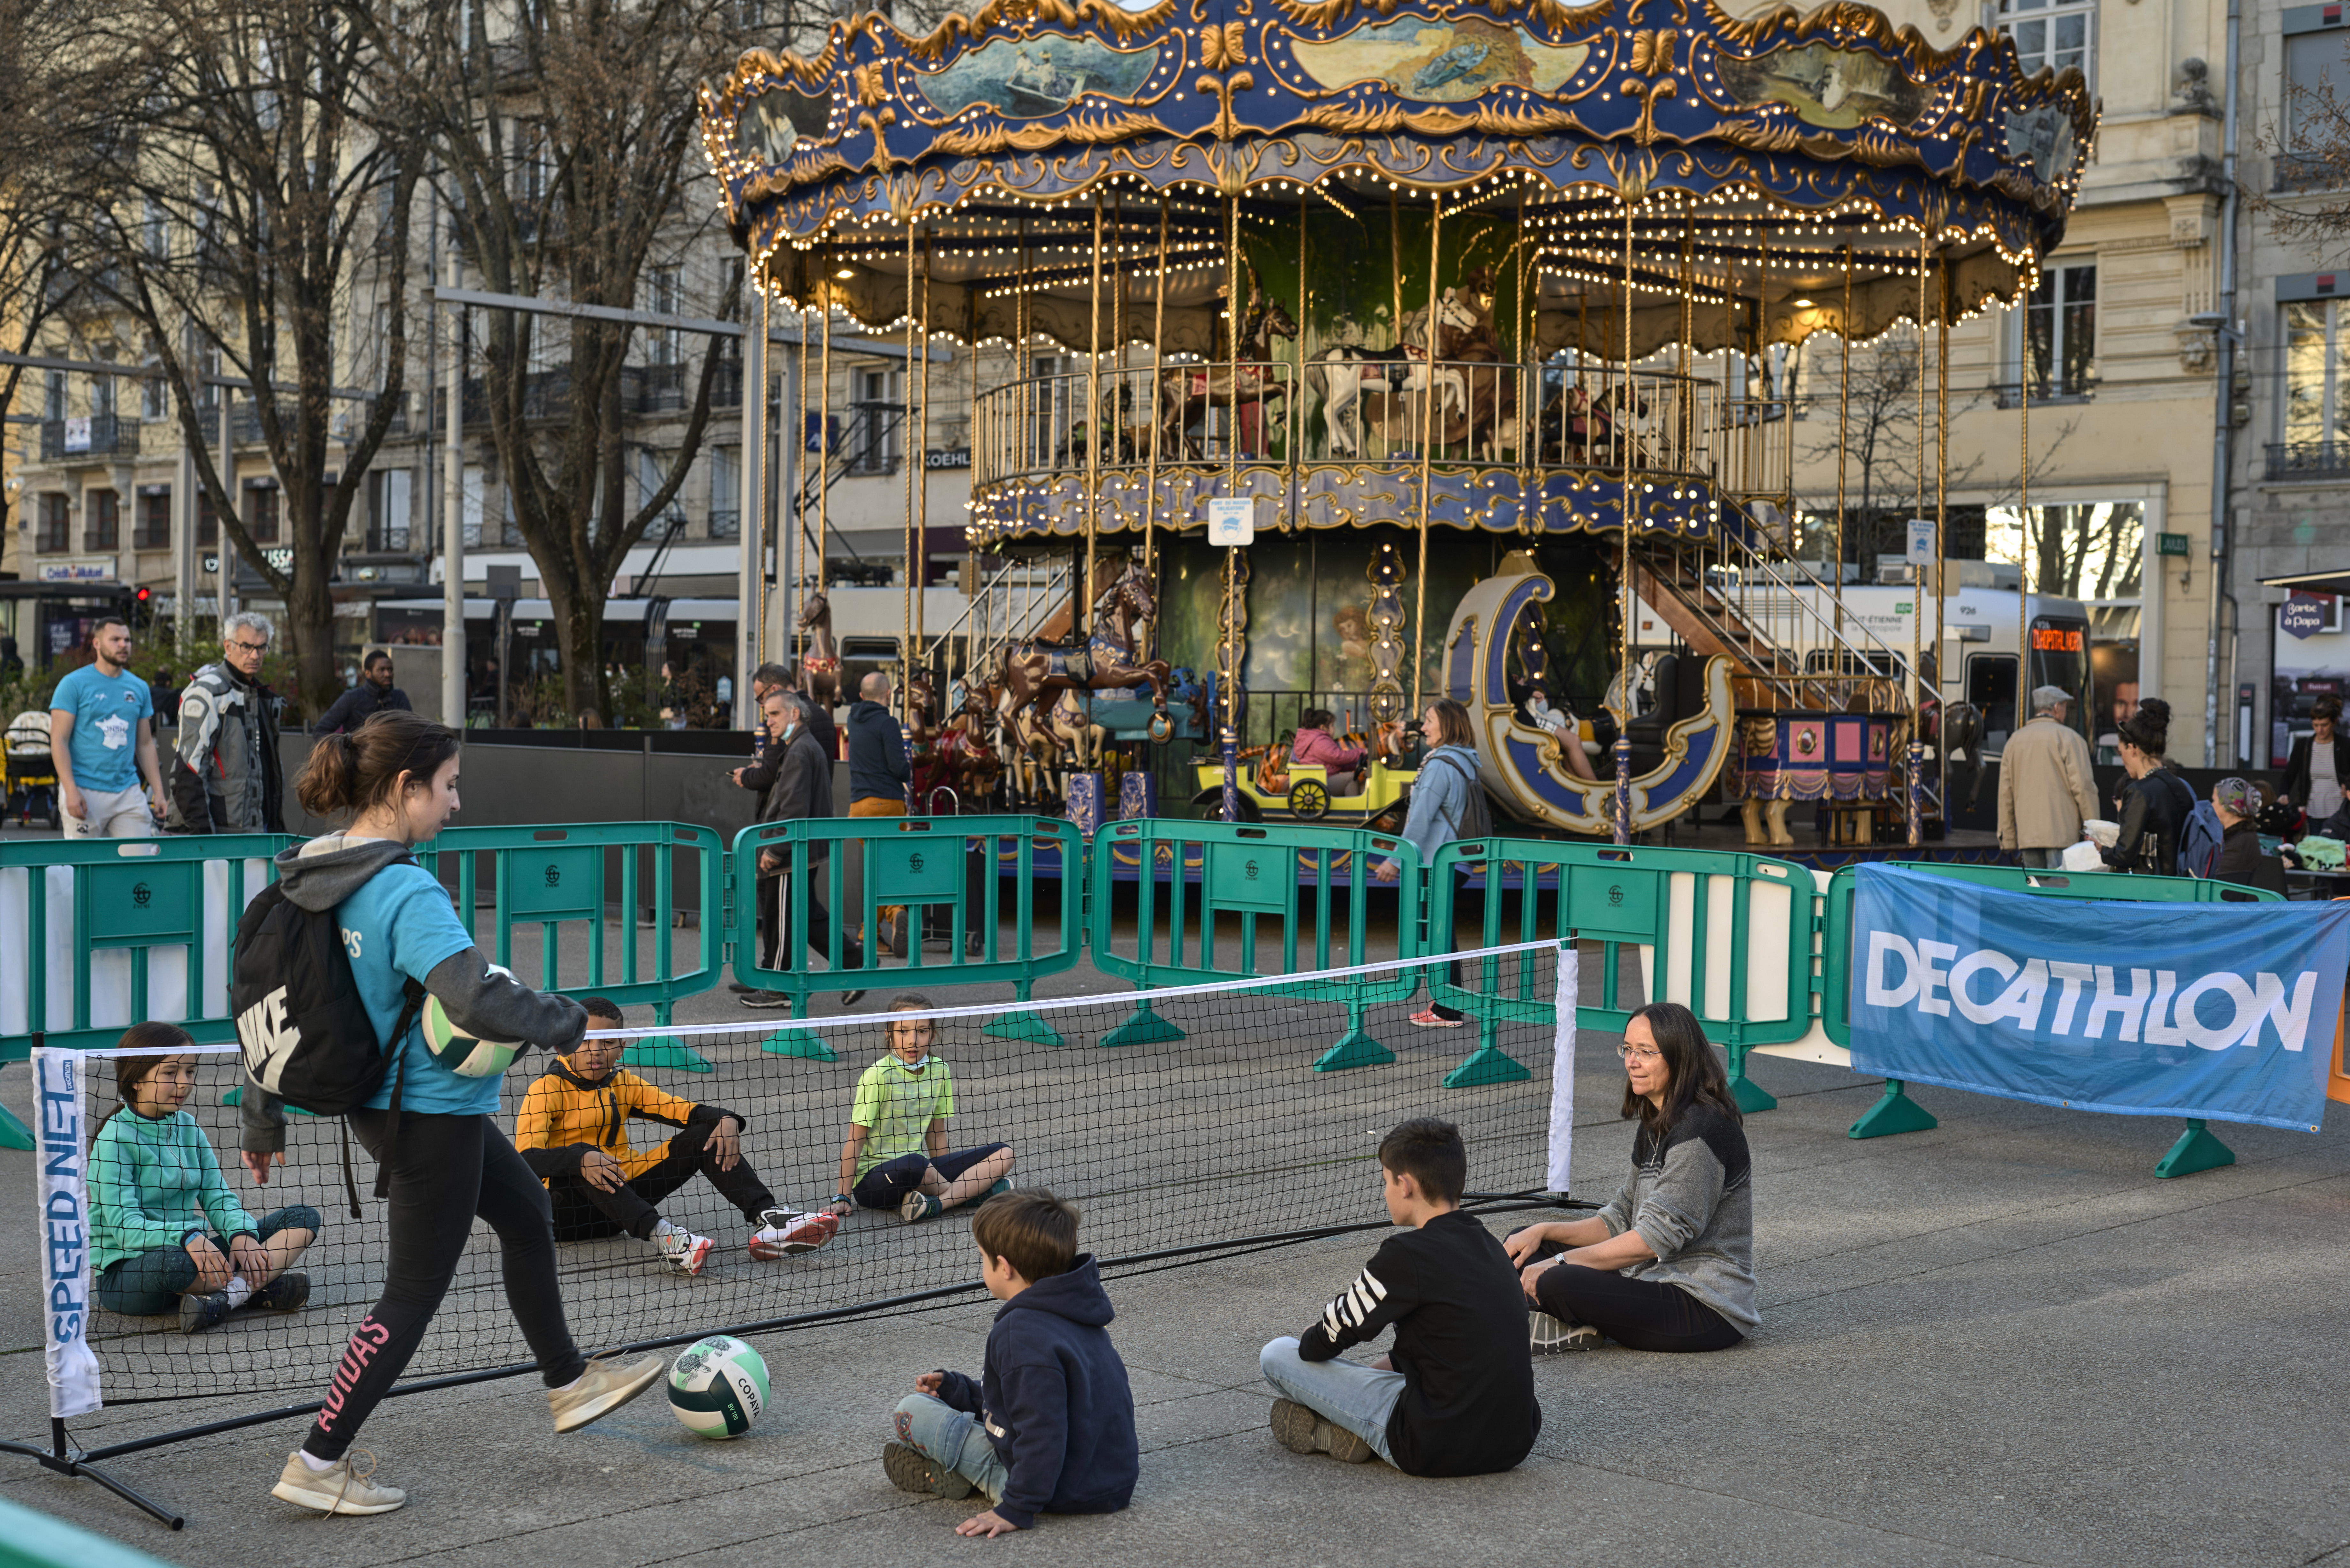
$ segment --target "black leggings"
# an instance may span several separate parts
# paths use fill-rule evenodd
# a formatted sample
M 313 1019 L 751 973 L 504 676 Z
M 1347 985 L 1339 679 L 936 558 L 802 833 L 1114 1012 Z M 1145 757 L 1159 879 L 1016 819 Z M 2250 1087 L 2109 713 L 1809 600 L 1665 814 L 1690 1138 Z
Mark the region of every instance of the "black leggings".
M 746 1158 L 739 1158 L 732 1170 L 721 1170 L 715 1154 L 704 1149 L 715 1122 L 699 1120 L 668 1140 L 663 1158 L 607 1193 L 576 1174 L 556 1175 L 548 1181 L 556 1239 L 567 1241 L 607 1237 L 624 1232 L 642 1241 L 650 1238 L 660 1216 L 656 1206 L 700 1173 L 752 1223 L 757 1223 L 764 1210 L 775 1206 L 773 1196 Z
M 1660 1352 L 1697 1352 L 1726 1349 L 1742 1342 L 1743 1334 L 1712 1309 L 1679 1286 L 1563 1262 L 1535 1276 L 1536 1293 L 1542 1309 L 1567 1322 L 1590 1325 L 1618 1344 L 1636 1350 Z
M 355 1331 L 303 1449 L 317 1459 L 337 1459 L 406 1367 L 452 1282 L 478 1215 L 500 1238 L 506 1299 L 549 1388 L 564 1386 L 583 1375 L 587 1362 L 572 1340 L 564 1314 L 547 1193 L 490 1116 L 404 1113 L 388 1162 L 383 1143 L 391 1120 L 388 1111 L 359 1110 L 348 1116 L 352 1135 L 390 1170 L 386 1281 L 382 1296 Z

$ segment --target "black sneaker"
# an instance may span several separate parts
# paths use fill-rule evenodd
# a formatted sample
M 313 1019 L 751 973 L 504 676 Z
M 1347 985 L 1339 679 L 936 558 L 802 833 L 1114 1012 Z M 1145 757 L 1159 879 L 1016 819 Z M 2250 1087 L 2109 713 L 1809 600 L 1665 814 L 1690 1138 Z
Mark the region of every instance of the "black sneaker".
M 296 1311 L 306 1304 L 310 1293 L 310 1282 L 306 1272 L 289 1272 L 282 1274 L 250 1296 L 246 1303 L 247 1307 L 286 1313 Z
M 951 1500 L 968 1497 L 974 1489 L 972 1483 L 910 1446 L 892 1441 L 885 1443 L 882 1459 L 886 1477 L 899 1490 L 921 1495 L 932 1495 Z
M 841 993 L 840 1003 L 844 1008 L 851 1007 L 863 999 L 867 993 L 865 990 L 859 989 Z
M 182 1295 L 180 1313 L 182 1333 L 185 1334 L 195 1334 L 226 1321 L 233 1310 L 225 1291 L 206 1294 L 192 1293 Z
M 753 990 L 739 997 L 740 1005 L 749 1009 L 763 1010 L 789 1009 L 792 998 L 785 992 Z

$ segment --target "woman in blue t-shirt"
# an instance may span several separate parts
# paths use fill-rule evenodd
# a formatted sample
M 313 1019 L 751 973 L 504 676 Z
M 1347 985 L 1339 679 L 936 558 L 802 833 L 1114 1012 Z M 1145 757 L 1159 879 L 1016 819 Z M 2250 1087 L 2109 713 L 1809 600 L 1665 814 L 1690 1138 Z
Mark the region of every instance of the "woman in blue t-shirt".
M 351 1132 L 388 1171 L 388 1251 L 384 1293 L 353 1334 L 312 1429 L 287 1462 L 272 1495 L 329 1512 L 377 1513 L 400 1506 L 405 1493 L 355 1472 L 346 1454 L 358 1428 L 406 1367 L 451 1282 L 478 1215 L 499 1235 L 505 1296 L 543 1374 L 558 1433 L 587 1424 L 633 1398 L 660 1376 L 660 1357 L 590 1365 L 574 1344 L 564 1314 L 547 1193 L 496 1123 L 500 1079 L 457 1076 L 427 1051 L 421 1027 L 413 1024 L 387 1050 L 394 1064 L 373 1099 L 348 1117 Z M 434 836 L 458 807 L 459 734 L 411 712 L 386 711 L 317 744 L 296 784 L 300 805 L 314 816 L 352 815 L 350 827 L 280 854 L 276 865 L 286 898 L 305 911 L 334 912 L 359 996 L 381 1039 L 400 1023 L 408 981 L 421 982 L 458 1027 L 481 1038 L 515 1040 L 560 1053 L 583 1036 L 587 1015 L 576 1001 L 531 990 L 489 966 L 439 881 L 412 858 L 411 846 Z M 283 1114 L 277 1101 L 246 1080 L 244 1159 L 257 1183 L 284 1155 Z

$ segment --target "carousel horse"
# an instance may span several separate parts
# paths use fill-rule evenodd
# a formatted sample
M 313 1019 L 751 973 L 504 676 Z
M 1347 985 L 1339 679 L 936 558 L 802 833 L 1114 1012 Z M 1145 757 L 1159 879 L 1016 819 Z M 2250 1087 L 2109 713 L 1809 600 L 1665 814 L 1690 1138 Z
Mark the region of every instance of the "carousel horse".
M 1165 661 L 1144 657 L 1137 628 L 1155 615 L 1155 601 L 1148 578 L 1139 566 L 1129 566 L 1096 602 L 1094 629 L 1084 649 L 1035 644 L 1006 645 L 989 682 L 1003 689 L 1008 716 L 1066 691 L 1128 691 L 1149 685 L 1159 714 L 1151 722 L 1154 738 L 1163 741 L 1172 730 L 1165 716 L 1169 667 Z
M 796 620 L 799 630 L 809 635 L 811 647 L 797 664 L 797 689 L 805 695 L 829 709 L 837 703 L 841 661 L 832 626 L 832 614 L 826 594 L 820 588 L 810 592 Z
M 1189 426 L 1211 408 L 1232 408 L 1243 427 L 1227 437 L 1240 440 L 1243 457 L 1263 455 L 1256 431 L 1265 404 L 1288 396 L 1289 386 L 1274 376 L 1272 338 L 1295 339 L 1300 329 L 1283 304 L 1266 301 L 1253 284 L 1251 297 L 1243 317 L 1234 363 L 1220 369 L 1210 365 L 1181 367 L 1165 373 L 1161 437 L 1166 453 L 1202 455 L 1189 437 Z
M 1447 364 L 1430 373 L 1425 308 L 1407 315 L 1398 347 L 1382 352 L 1351 345 L 1334 346 L 1310 364 L 1306 372 L 1307 384 L 1323 399 L 1322 414 L 1333 454 L 1357 455 L 1370 421 L 1364 398 L 1374 391 L 1379 398 L 1378 429 L 1388 439 L 1411 439 L 1418 422 L 1398 400 L 1398 394 L 1425 392 L 1432 386 L 1438 401 L 1437 418 L 1448 422 L 1469 412 L 1471 390 L 1460 370 Z M 1475 315 L 1449 295 L 1437 300 L 1438 361 L 1444 361 L 1453 342 L 1466 340 L 1478 326 Z
M 1076 771 L 1088 772 L 1099 766 L 1109 739 L 1107 727 L 1091 720 L 1089 697 L 1075 689 L 1064 690 L 1045 712 L 1046 733 L 1058 745 L 1060 757 Z

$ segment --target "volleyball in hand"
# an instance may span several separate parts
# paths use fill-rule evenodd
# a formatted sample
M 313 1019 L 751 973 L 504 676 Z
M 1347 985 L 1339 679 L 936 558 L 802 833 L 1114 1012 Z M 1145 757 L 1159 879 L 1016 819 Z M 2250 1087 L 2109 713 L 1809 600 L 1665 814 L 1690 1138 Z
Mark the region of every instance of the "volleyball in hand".
M 434 1059 L 457 1075 L 470 1078 L 494 1077 L 503 1074 L 523 1046 L 523 1043 L 484 1040 L 458 1026 L 450 1019 L 439 997 L 431 996 L 422 1010 L 421 1025 L 425 1044 Z M 511 970 L 492 963 L 487 971 L 514 979 Z
M 769 1377 L 763 1356 L 751 1345 L 729 1335 L 712 1334 L 695 1342 L 677 1356 L 668 1382 L 669 1403 L 678 1420 L 699 1436 L 714 1439 L 731 1438 L 746 1433 L 761 1416 L 769 1398 Z

